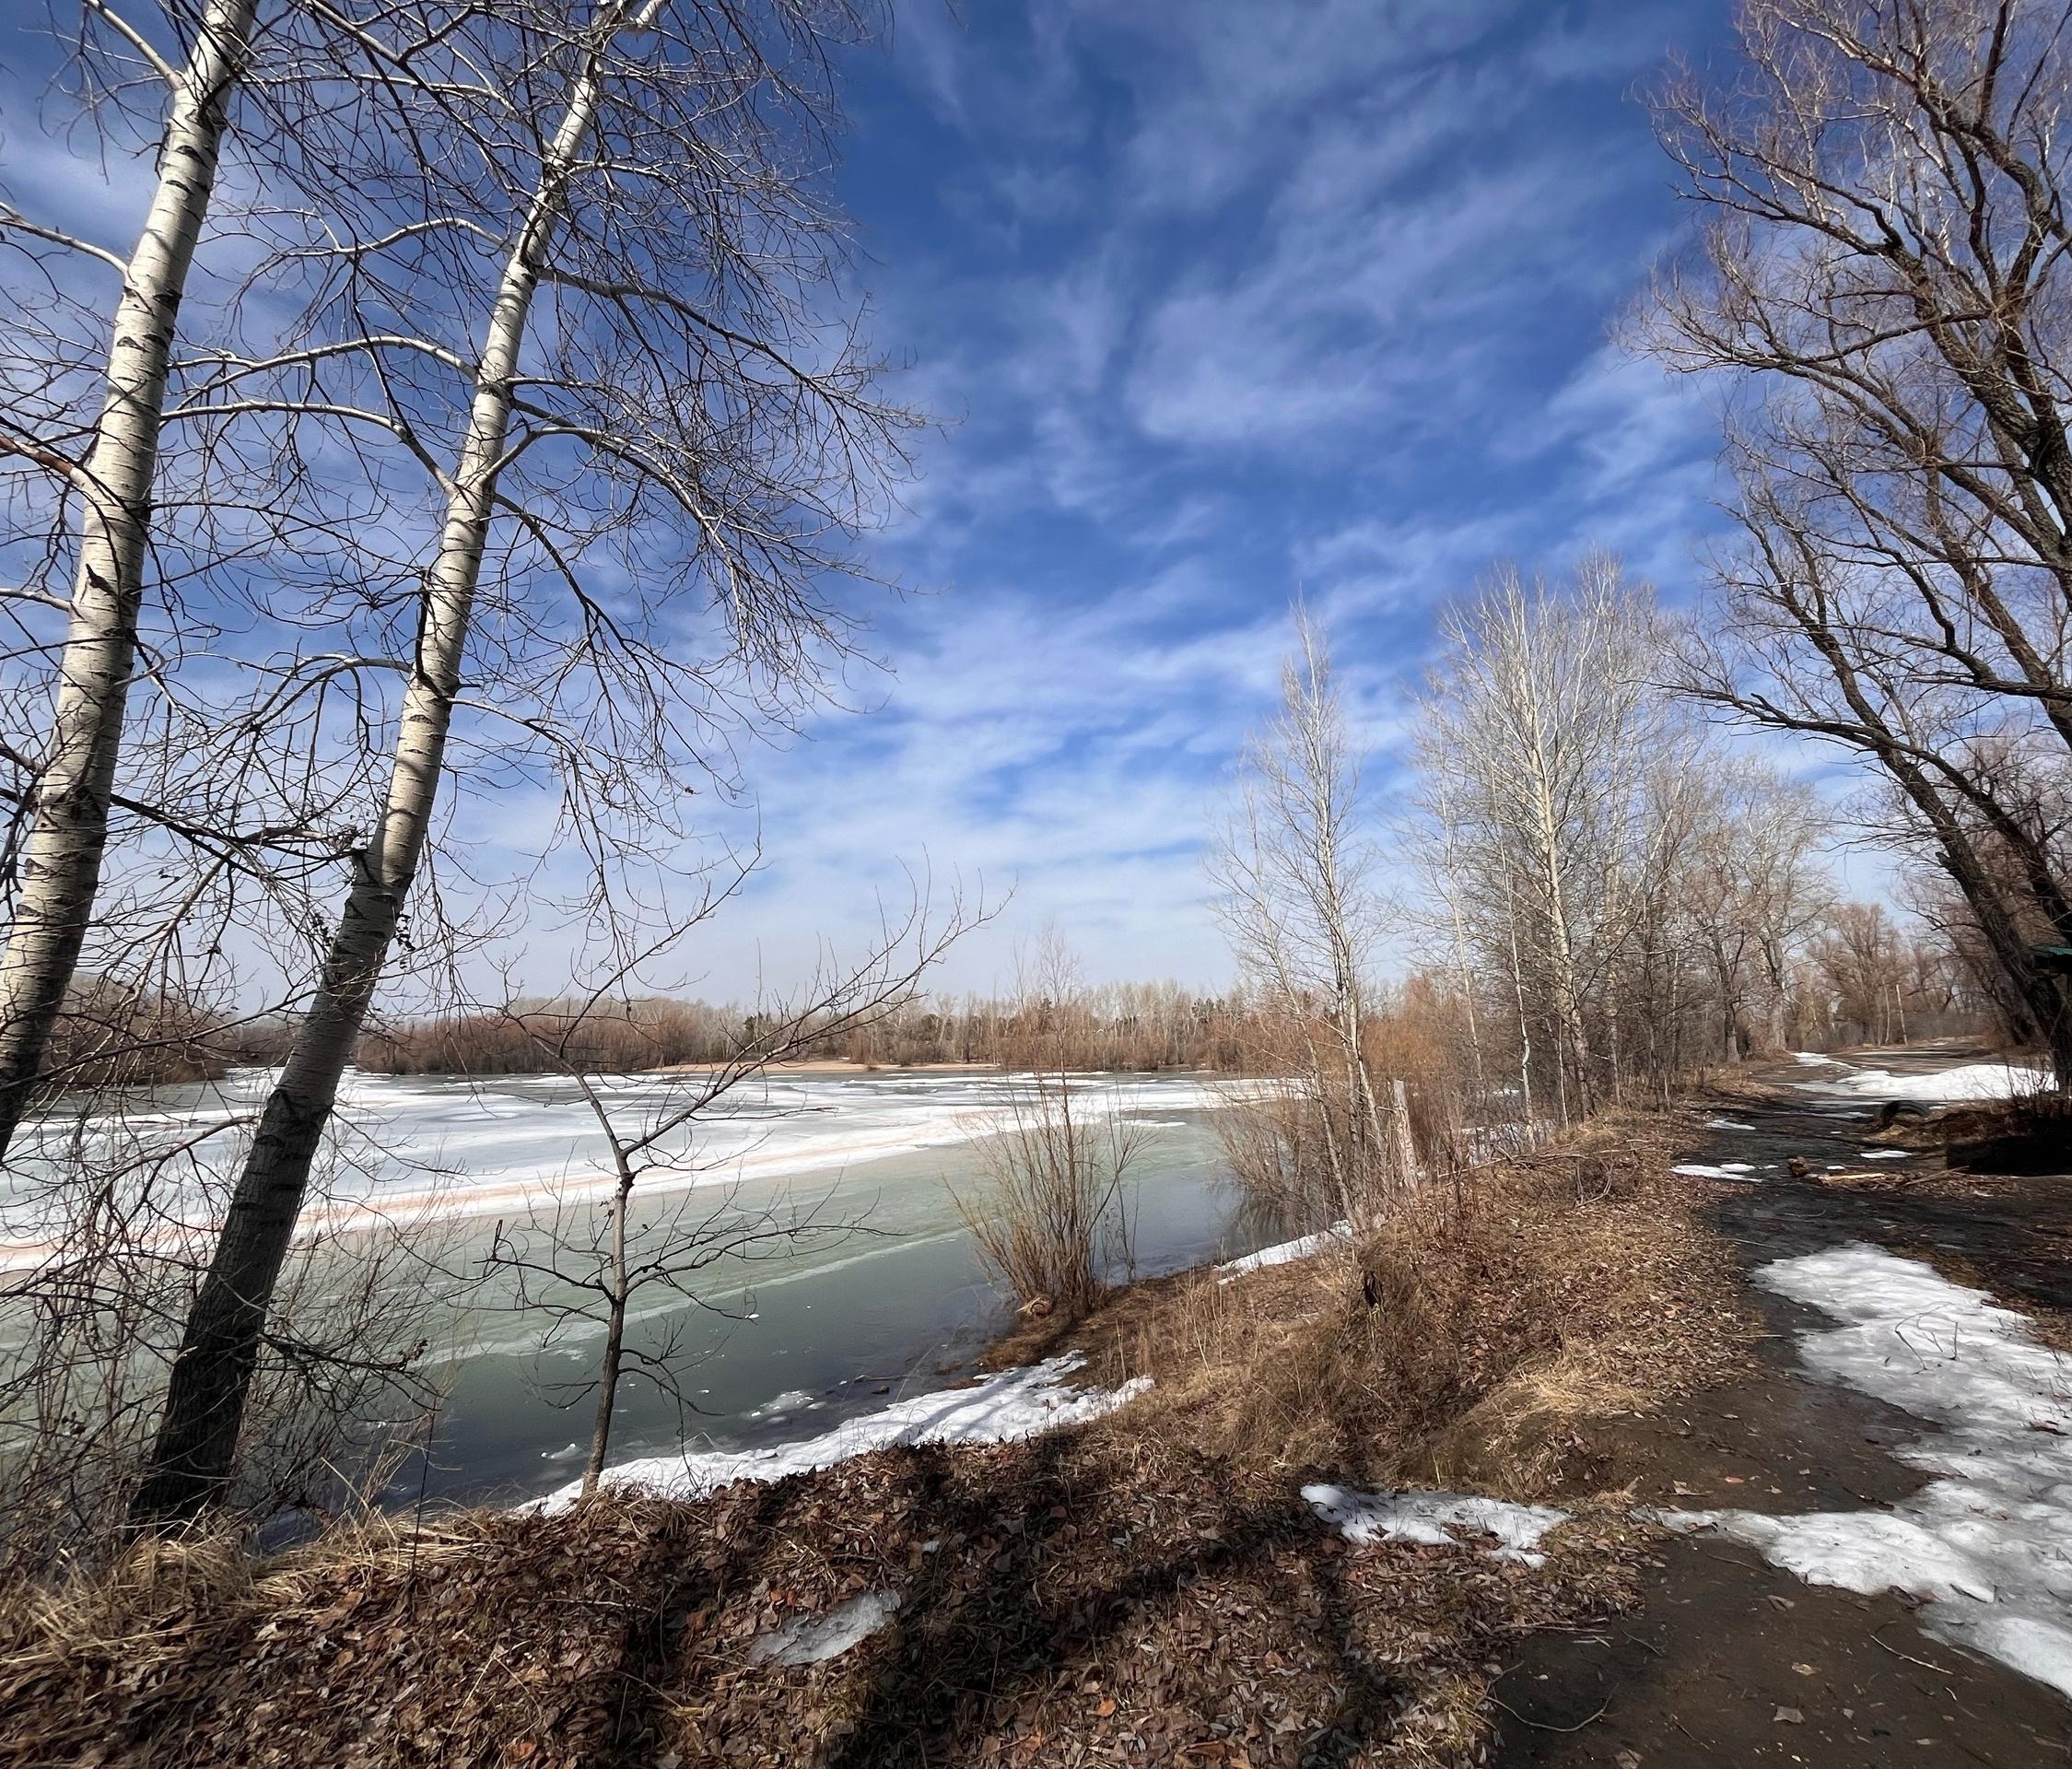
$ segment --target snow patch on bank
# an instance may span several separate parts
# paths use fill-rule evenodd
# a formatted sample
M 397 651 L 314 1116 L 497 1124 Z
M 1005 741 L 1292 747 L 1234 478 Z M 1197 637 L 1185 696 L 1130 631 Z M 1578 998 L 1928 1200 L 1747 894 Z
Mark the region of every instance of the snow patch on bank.
M 1463 1529 L 1496 1538 L 1499 1546 L 1487 1551 L 1493 1558 L 1515 1560 L 1534 1567 L 1542 1564 L 1546 1557 L 1536 1550 L 1543 1537 L 1570 1515 L 1553 1507 L 1519 1505 L 1482 1496 L 1428 1491 L 1369 1493 L 1322 1483 L 1304 1486 L 1302 1495 L 1323 1520 L 1353 1543 L 1387 1540 L 1434 1545 L 1462 1545 L 1451 1529 Z
M 1773 1563 L 1809 1581 L 1868 1595 L 1896 1589 L 1926 1600 L 1919 1620 L 1930 1634 L 1991 1657 L 2072 1697 L 2072 1361 L 2035 1341 L 2028 1317 L 1993 1304 L 1986 1293 L 1951 1283 L 1926 1264 L 1858 1243 L 1762 1267 L 1757 1279 L 1778 1293 L 1818 1307 L 1842 1324 L 1800 1335 L 1799 1351 L 1809 1366 L 1944 1428 L 1897 1453 L 1902 1461 L 1937 1478 L 1893 1508 L 1776 1517 L 1740 1511 L 1668 1512 L 1664 1520 L 1678 1529 L 1709 1528 L 1756 1547 Z
M 754 1641 L 748 1648 L 748 1662 L 794 1667 L 821 1663 L 845 1653 L 882 1628 L 901 1605 L 900 1595 L 886 1589 L 863 1592 L 817 1617 L 797 1617 Z
M 924 1444 L 993 1443 L 1018 1440 L 1100 1417 L 1152 1388 L 1150 1377 L 1136 1377 L 1111 1390 L 1077 1388 L 1063 1379 L 1084 1361 L 1080 1353 L 1069 1353 L 1036 1365 L 999 1372 L 971 1386 L 907 1398 L 802 1441 L 741 1450 L 685 1451 L 636 1459 L 604 1470 L 603 1486 L 678 1499 L 697 1498 L 739 1481 L 770 1483 L 890 1447 Z M 563 1486 L 536 1503 L 543 1512 L 562 1509 L 579 1497 L 580 1482 Z
M 1286 1264 L 1309 1257 L 1348 1236 L 1348 1224 L 1341 1222 L 1317 1233 L 1265 1248 L 1219 1265 L 1215 1268 L 1226 1283 L 1230 1277 L 1255 1271 Z

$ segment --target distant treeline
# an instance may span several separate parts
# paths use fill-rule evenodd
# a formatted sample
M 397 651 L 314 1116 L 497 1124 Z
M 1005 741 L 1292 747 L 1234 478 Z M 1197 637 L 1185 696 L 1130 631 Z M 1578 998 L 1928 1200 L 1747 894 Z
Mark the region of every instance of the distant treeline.
M 1004 998 L 940 996 L 901 1005 L 867 1024 L 808 1037 L 798 1056 L 887 1069 L 940 1063 L 1144 1072 L 1277 1072 L 1287 1067 L 1293 1035 L 1286 1012 L 1236 989 L 1218 994 L 1167 982 L 1111 984 Z M 1845 903 L 1828 909 L 1779 972 L 1768 997 L 1751 981 L 1690 992 L 1680 1005 L 1694 1048 L 1707 1041 L 1702 1025 L 1726 1012 L 1745 1053 L 1940 1036 L 1987 1025 L 1991 1013 L 1958 954 L 1934 941 L 1911 938 L 1878 907 Z M 462 1011 L 412 1019 L 368 1032 L 356 1053 L 361 1070 L 392 1074 L 528 1074 L 567 1070 L 619 1072 L 732 1061 L 771 1034 L 770 1016 L 738 1005 L 641 995 L 579 1008 L 570 1002 L 534 998 L 498 1011 Z M 247 1022 L 210 1014 L 165 993 L 90 978 L 77 989 L 54 1042 L 50 1072 L 66 1088 L 213 1079 L 233 1065 L 280 1062 L 295 1033 L 284 1016 Z M 1515 1067 L 1517 1053 L 1504 1043 L 1504 990 L 1476 978 L 1472 1009 L 1457 978 L 1442 966 L 1384 990 L 1362 1033 L 1377 1072 L 1411 1077 L 1469 1062 L 1475 1022 L 1492 1069 Z
M 53 1028 L 41 1067 L 51 1092 L 206 1080 L 221 1075 L 237 1058 L 222 1020 L 165 990 L 86 974 L 75 977 Z
M 1059 999 L 933 999 L 904 1005 L 865 1025 L 831 1029 L 825 1037 L 808 1037 L 798 1056 L 889 1067 L 960 1063 L 1141 1071 L 1244 1069 L 1255 1014 L 1239 996 L 1200 993 L 1167 983 L 1092 987 Z M 767 1016 L 743 1008 L 660 997 L 638 997 L 579 1009 L 570 1002 L 537 1000 L 505 1010 L 432 1016 L 367 1035 L 357 1058 L 362 1070 L 390 1073 L 527 1073 L 566 1069 L 616 1072 L 731 1060 L 768 1034 Z

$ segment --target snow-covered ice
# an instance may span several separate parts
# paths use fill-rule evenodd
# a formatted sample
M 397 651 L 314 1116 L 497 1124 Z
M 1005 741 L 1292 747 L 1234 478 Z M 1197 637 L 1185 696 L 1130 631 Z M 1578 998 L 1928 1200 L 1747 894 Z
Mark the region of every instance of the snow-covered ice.
M 572 1084 L 556 1075 L 481 1077 L 478 1081 L 381 1075 L 349 1070 L 342 1081 L 338 1113 L 328 1131 L 324 1198 L 304 1210 L 298 1231 L 303 1237 L 388 1223 L 521 1215 L 608 1197 L 615 1182 L 608 1146 L 589 1107 Z M 775 1071 L 663 1136 L 639 1189 L 645 1198 L 697 1188 L 834 1174 L 879 1159 L 974 1142 L 1000 1131 L 1028 1082 L 1018 1074 L 889 1071 L 840 1076 Z M 126 1163 L 143 1147 L 181 1151 L 156 1181 L 155 1209 L 201 1226 L 211 1219 L 210 1189 L 223 1189 L 241 1157 L 242 1139 L 272 1088 L 276 1070 L 243 1067 L 217 1083 L 168 1092 L 177 1109 L 145 1099 L 78 1124 L 57 1116 L 36 1121 L 0 1186 L 0 1270 L 32 1266 L 48 1257 L 57 1226 L 42 1179 L 62 1137 L 76 1131 L 90 1151 Z M 1201 1078 L 1100 1075 L 1073 1076 L 1074 1112 L 1089 1118 L 1158 1118 L 1226 1106 L 1232 1091 Z M 703 1079 L 696 1073 L 660 1072 L 591 1079 L 626 1130 L 645 1132 L 682 1109 Z
M 1226 1278 L 1254 1271 L 1285 1264 L 1309 1257 L 1331 1243 L 1343 1239 L 1348 1231 L 1348 1224 L 1341 1222 L 1317 1233 L 1265 1248 L 1218 1265 L 1215 1269 Z
M 1367 1493 L 1329 1484 L 1305 1485 L 1301 1494 L 1321 1518 L 1354 1543 L 1382 1539 L 1437 1545 L 1461 1545 L 1452 1529 L 1469 1529 L 1496 1538 L 1499 1546 L 1488 1551 L 1493 1557 L 1516 1560 L 1536 1567 L 1545 1562 L 1537 1546 L 1548 1532 L 1567 1519 L 1568 1513 L 1553 1507 L 1520 1505 L 1482 1496 L 1431 1491 Z
M 2015 1098 L 2043 1092 L 2050 1086 L 2050 1075 L 2043 1070 L 2000 1062 L 1986 1062 L 1961 1066 L 1926 1073 L 1900 1073 L 1879 1069 L 1862 1069 L 1793 1084 L 1801 1090 L 1832 1097 L 1938 1103 Z
M 899 1594 L 887 1590 L 870 1590 L 844 1601 L 818 1617 L 796 1617 L 754 1641 L 747 1651 L 750 1663 L 795 1667 L 820 1663 L 841 1655 L 878 1631 L 902 1605 Z
M 1673 1528 L 1710 1528 L 1759 1548 L 1771 1562 L 1813 1582 L 1868 1594 L 1897 1588 L 1926 1600 L 1919 1619 L 1936 1637 L 1982 1652 L 2072 1696 L 2072 1361 L 2037 1341 L 2026 1316 L 1993 1304 L 1985 1293 L 1949 1283 L 1929 1266 L 1858 1243 L 1764 1266 L 1756 1276 L 1771 1289 L 1820 1308 L 1841 1324 L 1800 1335 L 1799 1351 L 1809 1366 L 1942 1427 L 1898 1452 L 1902 1460 L 1937 1478 L 1892 1508 L 1775 1517 L 1742 1511 L 1667 1513 Z
M 603 1470 L 604 1485 L 676 1498 L 696 1498 L 738 1481 L 769 1483 L 881 1449 L 903 1445 L 1001 1442 L 1020 1439 L 1100 1417 L 1153 1387 L 1150 1377 L 1136 1377 L 1111 1390 L 1073 1388 L 1064 1379 L 1084 1361 L 1079 1353 L 1069 1353 L 1036 1365 L 999 1372 L 971 1386 L 908 1397 L 804 1440 L 743 1450 L 690 1450 L 635 1459 Z M 579 1481 L 556 1490 L 536 1505 L 544 1511 L 563 1508 L 580 1495 Z
M 1672 1171 L 1682 1176 L 1756 1182 L 1756 1170 L 1751 1165 L 1744 1163 L 1728 1163 L 1715 1165 L 1686 1163 L 1674 1166 Z
M 1794 1061 L 1803 1066 L 1828 1066 L 1838 1067 L 1842 1066 L 1836 1059 L 1821 1053 L 1803 1051 L 1793 1052 Z

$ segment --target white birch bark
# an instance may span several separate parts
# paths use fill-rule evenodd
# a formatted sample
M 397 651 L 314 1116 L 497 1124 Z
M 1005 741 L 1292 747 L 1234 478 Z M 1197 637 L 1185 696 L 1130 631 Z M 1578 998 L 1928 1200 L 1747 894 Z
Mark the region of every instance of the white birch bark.
M 92 447 L 71 477 L 81 506 L 78 558 L 58 678 L 47 758 L 32 792 L 31 826 L 20 855 L 14 917 L 0 960 L 0 1156 L 5 1154 L 33 1093 L 53 1025 L 62 1011 L 90 920 L 106 849 L 109 811 L 134 665 L 160 432 L 181 300 L 217 177 L 229 96 L 247 52 L 254 0 L 213 0 L 202 16 L 187 64 L 174 72 L 155 192 L 125 274 L 110 335 L 102 407 Z
M 638 17 L 623 6 L 603 21 L 571 85 L 563 118 L 547 150 L 492 305 L 463 440 L 451 475 L 440 540 L 427 580 L 414 666 L 402 707 L 381 823 L 360 855 L 314 999 L 263 1113 L 176 1359 L 151 1470 L 132 1508 L 141 1523 L 192 1517 L 221 1489 L 232 1468 L 261 1331 L 321 1142 L 429 835 L 474 601 L 492 519 L 497 474 L 508 444 L 521 346 L 574 162 L 595 120 L 602 93 L 601 58 L 614 37 L 650 18 L 660 0 L 650 0 Z

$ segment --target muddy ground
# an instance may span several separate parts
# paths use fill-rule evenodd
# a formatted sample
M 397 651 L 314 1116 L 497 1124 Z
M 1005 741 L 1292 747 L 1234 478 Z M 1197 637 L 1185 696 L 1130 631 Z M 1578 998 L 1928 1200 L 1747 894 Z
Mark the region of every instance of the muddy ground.
M 1493 1760 L 1505 1766 L 1801 1763 L 1827 1766 L 1983 1763 L 2004 1769 L 2072 1761 L 2072 1708 L 2046 1687 L 1921 1634 L 1905 1601 L 1808 1586 L 1742 1545 L 1701 1535 L 1667 1541 L 1645 1576 L 1641 1611 L 1616 1623 L 1529 1641 L 1493 1691 L 1500 1710 Z M 1701 1104 L 1750 1130 L 1710 1130 L 1688 1150 L 1692 1161 L 1756 1165 L 1762 1183 L 1719 1182 L 1708 1215 L 1749 1267 L 1861 1240 L 1920 1259 L 2035 1317 L 2045 1336 L 2063 1343 L 2072 1317 L 2072 1174 L 2025 1175 L 2017 1186 L 1949 1168 L 1940 1150 L 1869 1162 L 1855 1157 L 1875 1134 L 1878 1101 L 1826 1102 L 1797 1086 L 1820 1072 L 1782 1064 Z M 1637 1498 L 1673 1506 L 1796 1511 L 1894 1504 L 1926 1482 L 1890 1451 L 1921 1436 L 1922 1422 L 1806 1370 L 1794 1351 L 1795 1335 L 1832 1324 L 1820 1312 L 1752 1285 L 1749 1295 L 1771 1331 L 1757 1348 L 1758 1371 L 1656 1416 L 1621 1422 L 1610 1450 L 1638 1475 Z M 1900 1072 L 1941 1068 L 1982 1054 L 1955 1048 L 1854 1054 L 1863 1066 Z M 1819 1178 L 1835 1160 L 1867 1176 L 1867 1190 Z M 1794 1155 L 1811 1170 L 1798 1180 L 1784 1169 Z

